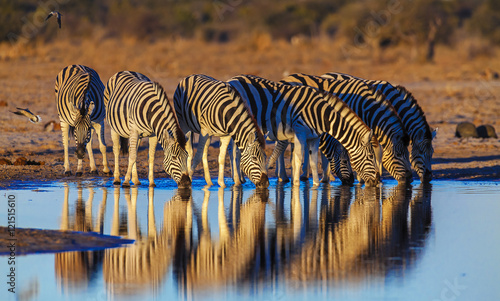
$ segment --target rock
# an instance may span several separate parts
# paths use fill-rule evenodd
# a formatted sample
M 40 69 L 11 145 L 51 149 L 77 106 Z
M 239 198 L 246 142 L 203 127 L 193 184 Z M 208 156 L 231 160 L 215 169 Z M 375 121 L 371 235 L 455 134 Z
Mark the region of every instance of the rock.
M 459 138 L 470 138 L 468 137 L 479 138 L 476 128 L 474 124 L 469 122 L 462 122 L 457 125 L 456 130 L 455 136 Z
M 8 105 L 8 103 L 6 101 L 2 100 L 0 100 L 0 107 L 7 107 Z
M 12 162 L 9 160 L 4 158 L 0 158 L 0 165 L 12 165 Z
M 17 159 L 16 160 L 13 165 L 19 166 L 20 165 L 26 165 L 27 161 L 28 160 L 24 157 L 20 157 Z
M 489 125 L 482 125 L 477 127 L 477 132 L 479 137 L 484 138 L 498 138 L 498 137 L 493 126 L 488 124 Z

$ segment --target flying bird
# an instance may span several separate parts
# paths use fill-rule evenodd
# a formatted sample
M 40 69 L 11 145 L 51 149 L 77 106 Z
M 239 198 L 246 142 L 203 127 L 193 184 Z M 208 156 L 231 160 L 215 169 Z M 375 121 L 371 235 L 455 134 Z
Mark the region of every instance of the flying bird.
M 57 11 L 54 11 L 50 12 L 50 13 L 45 20 L 46 22 L 50 17 L 55 16 L 57 16 L 57 21 L 60 29 L 61 27 L 61 17 L 62 15 Z
M 29 118 L 30 122 L 35 123 L 37 123 L 41 121 L 42 120 L 40 116 L 36 115 L 35 115 L 27 109 L 25 109 L 17 108 L 17 111 L 12 113 L 19 115 L 25 116 Z

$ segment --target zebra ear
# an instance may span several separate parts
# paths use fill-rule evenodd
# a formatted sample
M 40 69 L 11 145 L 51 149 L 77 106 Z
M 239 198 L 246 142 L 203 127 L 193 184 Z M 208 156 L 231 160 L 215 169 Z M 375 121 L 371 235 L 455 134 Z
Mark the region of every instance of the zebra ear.
M 191 140 L 192 135 L 192 131 L 188 131 L 185 135 L 186 140 L 189 141 Z
M 95 107 L 95 105 L 93 101 L 91 101 L 88 106 L 87 109 L 87 114 L 89 117 L 92 113 Z
M 432 132 L 432 138 L 433 140 L 436 136 L 438 129 L 439 128 L 435 128 Z
M 362 138 L 362 143 L 363 145 L 367 145 L 371 143 L 373 134 L 373 130 L 370 130 L 370 132 L 367 132 Z
M 172 137 L 174 137 L 172 131 L 170 130 L 166 130 L 168 131 L 164 131 L 164 139 L 167 144 L 169 144 L 173 142 L 173 140 L 176 140 Z

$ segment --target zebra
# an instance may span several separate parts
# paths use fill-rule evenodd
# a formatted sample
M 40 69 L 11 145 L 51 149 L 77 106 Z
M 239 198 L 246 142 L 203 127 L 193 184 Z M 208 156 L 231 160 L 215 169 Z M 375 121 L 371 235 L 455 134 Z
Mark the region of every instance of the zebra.
M 343 185 L 353 186 L 354 180 L 354 175 L 351 167 L 347 150 L 335 139 L 330 135 L 325 133 L 319 136 L 320 138 L 318 146 L 322 153 L 322 159 L 323 175 L 321 181 L 322 183 L 326 183 L 330 182 L 330 172 L 327 167 L 330 167 L 332 173 L 336 175 L 341 181 Z M 269 159 L 268 166 L 272 165 L 277 160 L 281 160 L 285 157 L 281 155 L 289 144 L 289 141 L 277 141 L 274 149 Z M 283 174 L 284 166 L 284 160 L 277 164 L 277 167 L 280 181 L 286 181 L 286 174 Z M 313 148 L 309 148 L 311 156 L 319 149 Z M 309 156 L 306 154 L 304 158 L 304 167 Z M 304 172 L 308 172 L 308 166 L 306 166 Z
M 205 75 L 196 74 L 187 77 L 179 83 L 174 94 L 174 105 L 182 130 L 200 134 L 196 156 L 190 155 L 190 176 L 199 163 L 203 153 L 203 162 L 205 179 L 208 185 L 212 185 L 208 168 L 207 153 L 210 141 L 209 136 L 220 136 L 219 170 L 218 179 L 219 187 L 225 187 L 224 178 L 224 163 L 227 149 L 232 138 L 241 154 L 241 167 L 243 171 L 257 187 L 268 187 L 269 183 L 265 161 L 265 138 L 248 108 L 236 90 L 226 83 Z M 239 184 L 236 177 L 235 184 Z
M 365 181 L 367 186 L 374 186 L 378 184 L 380 176 L 375 167 L 374 152 L 371 143 L 373 133 L 359 117 L 339 99 L 333 95 L 320 93 L 316 90 L 309 87 L 296 87 L 275 82 L 251 75 L 240 75 L 232 78 L 228 81 L 240 94 L 247 102 L 259 125 L 264 132 L 269 132 L 269 139 L 274 141 L 285 140 L 293 140 L 295 144 L 293 155 L 293 185 L 300 185 L 299 170 L 302 161 L 304 150 L 307 140 L 316 139 L 323 133 L 328 133 L 338 140 L 349 152 L 354 168 Z M 317 173 L 313 172 L 314 182 L 318 184 Z M 313 171 L 316 166 L 313 161 Z
M 92 150 L 92 128 L 97 133 L 100 151 L 103 157 L 103 171 L 105 175 L 110 175 L 106 154 L 106 147 L 104 135 L 104 127 L 105 109 L 103 101 L 103 96 L 104 86 L 97 72 L 89 67 L 81 65 L 69 65 L 61 70 L 56 78 L 55 85 L 55 94 L 57 109 L 60 121 L 64 151 L 64 174 L 67 176 L 71 175 L 69 160 L 68 146 L 69 142 L 69 132 L 72 132 L 75 139 L 76 149 L 76 154 L 78 161 L 76 176 L 82 176 L 82 163 L 86 148 L 88 153 L 90 162 L 91 174 L 96 175 L 98 174 Z
M 434 150 L 432 146 L 432 140 L 436 137 L 437 129 L 431 129 L 427 121 L 424 113 L 417 101 L 407 89 L 402 86 L 393 86 L 390 82 L 379 80 L 369 80 L 355 77 L 351 75 L 339 73 L 327 73 L 321 76 L 323 77 L 337 79 L 357 79 L 363 81 L 371 86 L 374 90 L 383 92 L 387 100 L 391 102 L 402 121 L 405 128 L 410 138 L 410 147 L 411 145 L 410 160 L 413 168 L 417 173 L 421 181 L 430 181 L 432 178 L 432 170 L 431 161 Z
M 159 141 L 164 151 L 163 165 L 165 172 L 173 178 L 179 187 L 188 187 L 191 183 L 187 169 L 186 139 L 180 127 L 174 111 L 163 88 L 159 83 L 151 81 L 148 77 L 140 73 L 129 71 L 122 71 L 115 74 L 108 80 L 104 94 L 104 100 L 106 107 L 106 117 L 111 128 L 111 134 L 113 142 L 113 151 L 115 159 L 114 178 L 114 185 L 120 185 L 119 154 L 121 148 L 125 154 L 127 150 L 127 140 L 129 140 L 128 150 L 129 154 L 128 168 L 122 187 L 130 187 L 130 178 L 135 185 L 140 185 L 136 165 L 137 151 L 139 139 L 149 136 L 149 172 L 148 177 L 150 186 L 154 187 L 154 158 L 157 144 Z
M 322 91 L 334 94 L 344 101 L 373 131 L 382 148 L 382 159 L 377 162 L 380 174 L 382 174 L 382 166 L 399 182 L 406 182 L 410 183 L 412 180 L 412 174 L 408 151 L 409 138 L 401 120 L 391 104 L 384 96 L 381 92 L 375 92 L 365 83 L 355 80 L 335 80 L 317 76 L 301 74 L 293 74 L 284 78 L 281 82 L 293 85 L 306 85 Z

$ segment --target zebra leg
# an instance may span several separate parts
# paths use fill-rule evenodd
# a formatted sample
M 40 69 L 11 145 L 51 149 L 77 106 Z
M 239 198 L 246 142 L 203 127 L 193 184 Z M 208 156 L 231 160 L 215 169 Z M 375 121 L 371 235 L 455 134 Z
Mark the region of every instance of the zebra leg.
M 76 176 L 78 177 L 82 176 L 82 175 L 83 159 L 78 159 Z
M 222 188 L 226 187 L 225 183 L 224 182 L 224 175 L 225 159 L 227 151 L 228 146 L 232 139 L 231 136 L 220 137 L 220 139 L 219 156 L 218 161 L 219 165 L 218 182 L 219 186 Z
M 204 175 L 206 182 L 208 186 L 213 186 L 213 184 L 210 177 L 210 172 L 208 164 L 208 151 L 210 144 L 211 141 L 210 136 L 206 135 L 207 139 L 205 140 L 204 147 L 202 153 L 202 158 L 204 171 Z M 201 139 L 201 134 L 200 137 Z
M 278 181 L 283 183 L 287 183 L 290 181 L 288 177 L 287 178 L 285 162 L 284 151 L 283 153 L 279 155 L 276 161 L 276 173 L 278 176 Z
M 239 148 L 235 145 L 234 140 L 231 139 L 231 141 L 228 147 L 230 159 L 231 170 L 231 174 L 234 182 L 236 186 L 240 185 L 246 181 L 241 171 L 240 165 L 240 161 L 241 155 Z
M 155 183 L 154 182 L 154 162 L 155 154 L 157 143 L 158 141 L 156 136 L 152 136 L 150 137 L 149 138 L 149 155 L 148 159 L 149 163 L 149 172 L 148 177 L 149 183 L 149 187 L 156 187 Z
M 320 138 L 316 139 L 312 139 L 308 141 L 308 147 L 310 154 L 309 153 L 310 161 L 311 171 L 313 179 L 313 185 L 319 185 L 318 169 L 317 165 L 318 161 L 319 139 Z
M 329 183 L 330 181 L 330 163 L 329 161 L 323 153 L 321 153 L 322 165 L 322 172 L 323 170 L 322 176 L 321 183 Z
M 209 141 L 210 136 L 207 134 L 200 133 L 198 141 L 197 150 L 192 160 L 192 166 L 191 164 L 192 173 L 194 173 L 194 171 L 199 164 L 202 159 L 205 146 L 206 143 L 208 139 Z M 210 144 L 210 141 L 207 143 Z
M 110 176 L 111 174 L 108 163 L 106 151 L 107 147 L 105 142 L 104 125 L 104 121 L 99 122 L 101 123 L 93 123 L 93 126 L 97 134 L 98 138 L 100 152 L 101 152 L 103 160 L 103 171 L 105 175 Z
M 69 124 L 61 120 L 60 123 L 61 127 L 63 144 L 64 154 L 64 172 L 65 176 L 67 176 L 71 175 L 70 167 L 69 162 L 69 149 L 68 151 L 69 145 L 69 131 L 70 127 Z
M 307 143 L 305 139 L 300 139 L 299 141 L 299 136 L 295 135 L 294 140 L 293 162 L 293 178 L 292 176 L 293 185 L 298 186 L 300 185 L 300 170 L 303 162 L 302 162 L 304 158 L 304 153 Z
M 120 143 L 120 137 L 118 133 L 116 133 L 112 128 L 111 131 L 111 136 L 113 144 L 114 164 L 115 164 L 114 169 L 113 178 L 114 176 L 113 184 L 116 185 L 120 185 L 121 181 L 120 179 L 119 164 L 119 155 L 121 146 Z
M 188 154 L 187 164 L 188 172 L 188 173 L 192 181 L 193 172 L 194 174 L 194 169 L 192 168 L 193 154 L 193 137 L 194 133 L 192 131 L 188 131 L 190 132 L 186 133 L 186 150 Z
M 125 176 L 124 182 L 122 183 L 122 187 L 130 187 L 130 181 L 132 173 L 132 169 L 134 168 L 136 164 L 137 154 L 138 138 L 138 134 L 136 132 L 132 132 L 129 139 L 129 160 L 128 165 L 127 172 Z M 141 185 L 140 184 L 137 177 L 137 173 L 135 171 L 134 176 L 133 183 L 137 185 Z
M 300 180 L 303 181 L 308 181 L 309 177 L 309 163 L 311 150 L 309 146 L 309 143 L 306 144 L 306 145 L 304 157 L 304 161 L 302 167 L 302 173 L 300 177 Z
M 88 155 L 89 155 L 89 159 L 91 171 L 92 176 L 93 175 L 98 175 L 97 168 L 95 162 L 94 155 L 93 157 L 92 142 L 92 131 L 94 130 L 91 130 L 91 134 L 89 142 L 88 142 L 86 147 Z
M 140 145 L 140 138 L 138 138 L 135 150 L 136 150 L 136 159 L 132 167 L 132 181 L 136 186 L 141 185 L 141 183 L 138 176 L 137 167 L 137 155 L 138 149 Z
M 376 160 L 376 163 L 378 167 L 380 177 L 381 175 L 382 177 L 383 167 L 383 159 L 382 161 L 383 153 L 383 148 L 380 144 L 376 147 L 374 147 L 375 156 Z

